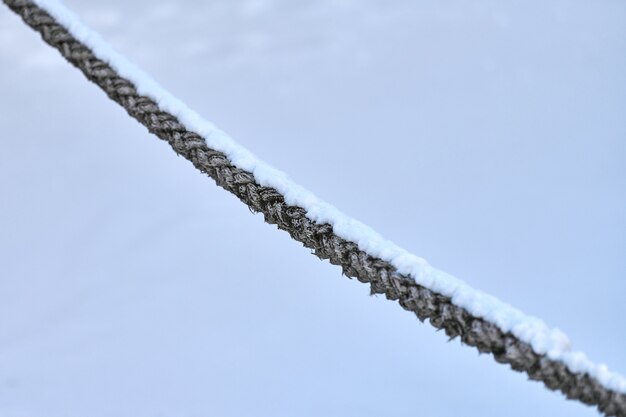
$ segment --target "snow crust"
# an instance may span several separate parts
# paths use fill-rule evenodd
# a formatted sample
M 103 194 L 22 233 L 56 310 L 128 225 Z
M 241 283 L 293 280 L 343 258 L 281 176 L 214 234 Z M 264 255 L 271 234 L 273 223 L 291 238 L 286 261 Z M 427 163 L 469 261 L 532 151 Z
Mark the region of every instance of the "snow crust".
M 531 345 L 534 351 L 564 363 L 572 372 L 589 374 L 610 390 L 626 393 L 626 378 L 609 370 L 606 365 L 593 363 L 585 353 L 572 350 L 571 343 L 566 334 L 556 328 L 551 328 L 539 318 L 527 315 L 497 298 L 473 288 L 462 280 L 433 267 L 425 260 L 397 246 L 366 225 L 344 214 L 289 178 L 287 174 L 262 161 L 245 148 L 163 88 L 153 79 L 117 52 L 95 32 L 82 23 L 78 17 L 58 0 L 34 0 L 35 3 L 47 11 L 77 39 L 89 47 L 97 57 L 108 63 L 121 75 L 134 83 L 139 93 L 155 100 L 162 109 L 176 116 L 188 129 L 197 133 L 205 139 L 208 146 L 225 153 L 234 165 L 253 173 L 259 184 L 275 188 L 283 194 L 287 203 L 304 208 L 309 218 L 319 223 L 330 223 L 338 236 L 357 243 L 360 249 L 395 266 L 400 273 L 410 276 L 419 284 L 443 295 L 451 297 L 453 302 L 478 317 L 486 319 Z

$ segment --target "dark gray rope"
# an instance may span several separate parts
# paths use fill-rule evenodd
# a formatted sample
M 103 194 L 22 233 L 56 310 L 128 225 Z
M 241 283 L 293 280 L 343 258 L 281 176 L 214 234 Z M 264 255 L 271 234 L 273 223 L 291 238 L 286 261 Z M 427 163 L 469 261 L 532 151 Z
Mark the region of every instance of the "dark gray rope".
M 626 395 L 606 389 L 594 378 L 585 373 L 572 373 L 563 363 L 534 352 L 531 346 L 486 320 L 473 316 L 464 309 L 453 304 L 450 298 L 439 294 L 419 285 L 412 279 L 399 273 L 391 264 L 359 250 L 357 245 L 334 234 L 330 224 L 318 224 L 308 218 L 303 208 L 286 204 L 282 195 L 275 189 L 259 185 L 251 173 L 233 166 L 224 153 L 208 148 L 203 138 L 185 128 L 173 115 L 161 110 L 152 99 L 138 94 L 134 85 L 120 76 L 105 62 L 95 57 L 90 49 L 77 40 L 45 11 L 29 0 L 3 0 L 6 5 L 23 18 L 29 26 L 40 33 L 44 41 L 59 51 L 65 59 L 82 71 L 85 76 L 104 90 L 109 97 L 126 109 L 128 113 L 161 139 L 168 142 L 175 152 L 192 162 L 195 167 L 215 180 L 219 186 L 234 194 L 253 211 L 263 213 L 266 222 L 288 232 L 293 239 L 299 241 L 321 259 L 328 259 L 332 264 L 341 266 L 344 274 L 370 284 L 372 294 L 385 294 L 387 299 L 397 300 L 403 308 L 414 313 L 422 322 L 427 319 L 436 329 L 443 329 L 450 339 L 458 337 L 467 345 L 476 347 L 481 353 L 491 353 L 497 362 L 510 365 L 512 369 L 527 373 L 530 379 L 541 381 L 551 390 L 559 390 L 569 399 L 574 399 L 586 404 L 594 405 L 607 416 L 626 417 Z

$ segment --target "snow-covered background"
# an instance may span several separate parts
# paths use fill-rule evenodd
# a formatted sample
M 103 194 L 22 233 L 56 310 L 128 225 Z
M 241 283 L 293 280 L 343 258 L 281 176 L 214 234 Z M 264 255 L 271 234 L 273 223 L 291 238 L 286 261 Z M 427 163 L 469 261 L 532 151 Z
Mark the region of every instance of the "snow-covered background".
M 626 374 L 625 278 L 626 256 L 626 4 L 619 1 L 475 1 L 242 1 L 102 2 L 73 0 L 65 2 L 112 44 L 203 115 L 212 120 L 247 147 L 329 201 L 435 265 L 568 332 L 576 348 Z M 592 409 L 568 401 L 468 348 L 460 346 L 381 297 L 369 298 L 367 286 L 342 278 L 337 268 L 318 260 L 217 187 L 131 119 L 3 6 L 0 10 L 0 384 L 0 417 L 312 416 L 595 415 Z

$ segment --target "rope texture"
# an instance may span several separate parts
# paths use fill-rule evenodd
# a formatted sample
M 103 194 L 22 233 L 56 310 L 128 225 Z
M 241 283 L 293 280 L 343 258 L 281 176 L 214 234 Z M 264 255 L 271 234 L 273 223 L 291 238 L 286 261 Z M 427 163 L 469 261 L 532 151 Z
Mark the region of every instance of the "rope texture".
M 251 173 L 233 166 L 224 153 L 208 148 L 202 137 L 188 130 L 172 115 L 161 110 L 152 99 L 138 94 L 133 84 L 120 76 L 106 63 L 94 56 L 90 49 L 76 39 L 44 10 L 35 5 L 31 0 L 2 0 L 8 7 L 21 16 L 25 23 L 41 34 L 44 41 L 59 51 L 65 59 L 82 71 L 88 79 L 99 86 L 111 99 L 119 104 L 133 117 L 159 138 L 169 143 L 175 152 L 192 162 L 197 169 L 211 177 L 221 187 L 234 194 L 254 212 L 263 213 L 266 222 L 288 232 L 293 239 L 300 242 L 319 258 L 329 260 L 332 264 L 341 266 L 344 274 L 370 284 L 372 294 L 384 294 L 388 300 L 397 300 L 403 308 L 415 314 L 421 322 L 427 320 L 437 329 L 443 329 L 450 340 L 459 337 L 464 344 L 477 348 L 480 353 L 491 353 L 497 362 L 510 365 L 513 370 L 527 373 L 530 380 L 542 381 L 549 390 L 559 390 L 568 398 L 590 405 L 594 405 L 607 416 L 626 417 L 626 395 L 609 390 L 588 374 L 571 372 L 563 363 L 534 352 L 531 346 L 486 320 L 473 316 L 464 309 L 451 303 L 451 299 L 419 285 L 412 279 L 397 272 L 393 266 L 358 249 L 357 245 L 334 234 L 330 224 L 318 224 L 308 218 L 303 208 L 286 204 L 282 195 L 275 189 L 259 185 Z

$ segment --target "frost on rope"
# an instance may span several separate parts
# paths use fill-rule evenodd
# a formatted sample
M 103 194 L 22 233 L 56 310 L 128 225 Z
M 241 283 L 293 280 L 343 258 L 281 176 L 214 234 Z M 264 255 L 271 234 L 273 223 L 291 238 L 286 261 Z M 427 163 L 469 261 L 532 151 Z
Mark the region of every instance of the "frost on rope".
M 541 319 L 529 316 L 492 296 L 472 288 L 463 281 L 431 266 L 423 259 L 408 252 L 386 239 L 366 225 L 347 216 L 331 205 L 321 200 L 305 188 L 295 183 L 284 173 L 263 162 L 210 122 L 206 120 L 164 89 L 154 80 L 119 54 L 96 33 L 80 22 L 77 16 L 57 0 L 34 0 L 34 2 L 47 11 L 60 23 L 64 25 L 75 38 L 91 48 L 97 57 L 107 62 L 122 76 L 134 83 L 139 93 L 155 100 L 162 109 L 176 116 L 183 125 L 205 138 L 208 146 L 225 154 L 235 166 L 253 173 L 259 185 L 273 187 L 283 195 L 287 204 L 303 207 L 309 218 L 319 223 L 330 223 L 335 234 L 347 240 L 357 243 L 360 249 L 373 256 L 389 262 L 402 274 L 410 276 L 419 284 L 433 291 L 452 298 L 454 304 L 463 308 L 473 315 L 490 321 L 506 332 L 510 332 L 521 340 L 531 345 L 537 354 L 546 354 L 550 359 L 563 362 L 573 373 L 588 373 L 608 389 L 626 394 L 626 379 L 620 375 L 609 371 L 606 365 L 593 363 L 583 352 L 573 351 L 568 337 L 560 330 L 548 327 Z

